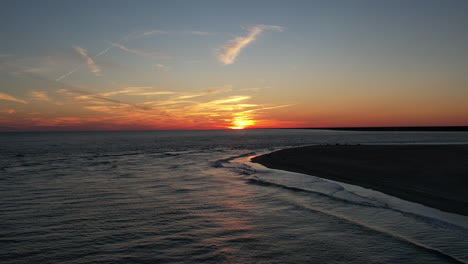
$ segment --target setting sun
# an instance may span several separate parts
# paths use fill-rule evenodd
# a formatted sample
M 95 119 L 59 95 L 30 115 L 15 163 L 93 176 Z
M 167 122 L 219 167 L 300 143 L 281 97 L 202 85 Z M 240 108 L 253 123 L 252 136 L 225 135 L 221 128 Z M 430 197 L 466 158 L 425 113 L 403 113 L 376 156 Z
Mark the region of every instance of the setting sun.
M 142 0 L 62 1 L 54 0 L 0 0 L 0 160 L 0 236 L 12 241 L 0 247 L 0 263 L 178 263 L 195 264 L 209 262 L 256 263 L 454 263 L 468 263 L 468 0 L 345 0 L 240 1 Z
M 27 1 L 2 1 L 2 37 L 9 40 L 0 44 L 0 132 L 30 131 L 185 130 L 215 130 L 219 129 L 405 126 L 466 126 L 468 97 L 468 82 L 465 72 L 468 54 L 463 44 L 468 43 L 466 1 L 444 1 L 444 12 L 440 13 L 436 4 L 403 4 L 405 12 L 392 13 L 400 4 L 369 1 L 382 15 L 376 24 L 374 9 L 351 4 L 340 5 L 334 1 L 298 1 L 294 4 L 265 5 L 260 1 L 248 1 L 245 7 L 234 1 L 186 1 L 183 5 L 169 1 L 143 1 L 129 12 L 127 1 L 112 1 L 112 10 L 102 3 L 89 5 L 76 1 Z M 158 10 L 157 20 L 153 15 L 153 10 Z M 37 8 L 41 9 L 41 16 L 36 15 Z M 318 25 L 312 29 L 303 25 Z
M 235 119 L 232 122 L 233 124 L 234 125 L 228 128 L 232 129 L 243 129 L 250 126 L 254 125 L 256 123 L 252 120 L 240 119 Z

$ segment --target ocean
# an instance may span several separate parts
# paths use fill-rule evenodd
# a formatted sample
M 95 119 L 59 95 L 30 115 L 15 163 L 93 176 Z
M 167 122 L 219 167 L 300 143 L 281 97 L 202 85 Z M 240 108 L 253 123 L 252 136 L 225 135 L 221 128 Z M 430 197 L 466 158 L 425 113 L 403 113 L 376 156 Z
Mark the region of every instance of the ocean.
M 284 148 L 317 144 L 468 144 L 468 132 L 372 132 L 284 129 L 258 130 L 91 132 L 54 132 L 0 133 L 0 263 L 284 263 L 468 263 L 468 217 L 446 213 L 358 187 L 325 180 L 311 176 L 269 169 L 249 162 L 250 157 Z

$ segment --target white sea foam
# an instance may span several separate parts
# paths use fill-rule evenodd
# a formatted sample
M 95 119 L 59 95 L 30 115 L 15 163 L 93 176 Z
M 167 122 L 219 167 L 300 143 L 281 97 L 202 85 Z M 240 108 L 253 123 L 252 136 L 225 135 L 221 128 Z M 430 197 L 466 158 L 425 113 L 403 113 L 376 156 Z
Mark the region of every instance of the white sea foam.
M 268 168 L 260 164 L 256 163 L 250 162 L 251 157 L 247 158 L 240 158 L 233 161 L 246 164 L 251 167 L 257 172 L 254 177 L 264 181 L 293 188 L 299 188 L 307 191 L 311 191 L 327 195 L 356 203 L 361 203 L 365 205 L 372 205 L 378 207 L 385 207 L 403 212 L 425 217 L 468 229 L 468 217 L 462 215 L 446 212 L 420 204 L 408 201 L 374 190 L 355 185 L 340 182 L 309 175 L 293 172 Z
M 302 130 L 251 130 L 245 131 L 180 131 L 110 132 L 40 133 L 10 134 L 0 135 L 0 212 L 0 236 L 5 242 L 0 251 L 2 263 L 125 262 L 184 262 L 189 263 L 214 262 L 271 263 L 273 259 L 279 263 L 304 262 L 330 263 L 334 262 L 361 263 L 364 257 L 370 263 L 441 263 L 468 262 L 466 251 L 468 233 L 466 229 L 388 207 L 389 201 L 362 194 L 338 183 L 306 175 L 266 169 L 248 162 L 252 152 L 263 153 L 277 148 L 331 142 L 391 142 L 438 141 L 442 134 L 414 134 L 338 132 Z M 455 142 L 466 137 L 466 133 L 443 136 Z

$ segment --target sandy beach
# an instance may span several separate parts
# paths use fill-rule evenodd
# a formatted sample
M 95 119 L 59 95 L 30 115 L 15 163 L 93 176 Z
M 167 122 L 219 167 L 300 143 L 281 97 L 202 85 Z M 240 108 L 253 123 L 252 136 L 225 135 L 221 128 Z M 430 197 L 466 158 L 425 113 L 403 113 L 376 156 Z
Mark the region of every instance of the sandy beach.
M 252 161 L 274 169 L 279 169 L 307 174 L 373 189 L 390 195 L 445 211 L 468 216 L 468 145 L 318 145 L 280 150 L 253 158 Z

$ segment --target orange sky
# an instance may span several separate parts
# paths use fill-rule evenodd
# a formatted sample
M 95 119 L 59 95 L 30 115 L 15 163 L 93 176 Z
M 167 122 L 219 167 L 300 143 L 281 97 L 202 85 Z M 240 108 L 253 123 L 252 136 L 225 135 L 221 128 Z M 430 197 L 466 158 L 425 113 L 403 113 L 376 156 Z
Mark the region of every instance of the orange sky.
M 468 126 L 468 30 L 467 4 L 394 1 L 353 5 L 331 1 L 301 1 L 293 4 L 264 5 L 257 1 L 246 3 L 188 3 L 183 9 L 172 3 L 144 2 L 129 13 L 127 4 L 117 1 L 110 7 L 102 3 L 90 6 L 69 2 L 49 4 L 42 3 L 6 3 L 0 11 L 4 22 L 0 26 L 4 40 L 0 48 L 0 131 L 210 129 L 305 127 L 412 126 Z M 38 14 L 34 11 L 40 7 L 42 12 Z

